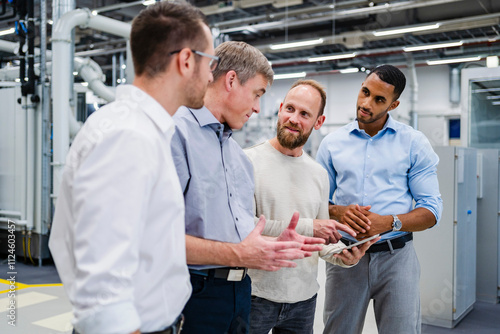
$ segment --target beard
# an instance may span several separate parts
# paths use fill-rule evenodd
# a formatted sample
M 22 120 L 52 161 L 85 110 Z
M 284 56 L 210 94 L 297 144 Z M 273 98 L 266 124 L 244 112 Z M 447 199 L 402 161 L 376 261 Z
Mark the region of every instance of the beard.
M 186 92 L 186 101 L 185 106 L 195 109 L 201 109 L 204 105 L 204 98 L 208 85 L 208 83 L 201 87 L 201 81 L 196 84 L 190 84 L 189 87 L 186 87 L 187 91 Z M 195 66 L 196 73 L 199 73 L 200 69 L 199 62 Z
M 277 125 L 277 137 L 279 144 L 285 148 L 293 150 L 298 147 L 304 146 L 312 132 L 313 128 L 307 133 L 305 133 L 301 130 L 292 125 L 291 123 L 281 124 L 279 119 Z M 298 134 L 291 133 L 287 131 L 287 127 L 298 131 Z

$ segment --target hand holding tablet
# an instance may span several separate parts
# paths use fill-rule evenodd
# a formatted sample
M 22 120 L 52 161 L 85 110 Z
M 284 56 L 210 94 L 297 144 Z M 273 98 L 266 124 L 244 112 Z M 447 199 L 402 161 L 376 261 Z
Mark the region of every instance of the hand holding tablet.
M 363 244 L 367 242 L 380 236 L 380 234 L 377 234 L 370 237 L 369 237 L 357 242 L 350 245 L 337 248 L 333 249 L 329 252 L 324 254 L 321 256 L 322 258 L 329 257 L 334 254 L 338 254 L 342 252 L 345 249 L 349 250 L 350 249 L 355 246 L 358 246 Z

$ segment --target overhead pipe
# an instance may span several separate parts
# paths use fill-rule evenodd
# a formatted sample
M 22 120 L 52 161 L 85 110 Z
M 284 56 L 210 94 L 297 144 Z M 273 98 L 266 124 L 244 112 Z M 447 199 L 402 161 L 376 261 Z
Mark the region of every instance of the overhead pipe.
M 73 29 L 77 26 L 84 28 L 92 28 L 126 38 L 129 38 L 131 28 L 130 24 L 125 23 L 102 16 L 92 14 L 89 9 L 77 9 L 66 13 L 59 19 L 54 28 L 52 38 L 52 57 L 53 63 L 58 65 L 52 68 L 53 123 L 53 197 L 57 198 L 65 160 L 69 147 L 70 130 L 69 105 L 70 94 L 68 82 L 67 69 L 70 68 L 70 52 L 72 44 L 71 35 Z M 97 80 L 92 80 L 92 84 L 97 84 Z M 81 70 L 85 71 L 83 66 Z
M 351 57 L 351 61 L 361 57 L 369 57 L 385 55 L 391 54 L 395 54 L 406 53 L 401 45 L 396 47 L 386 47 L 382 48 L 374 49 L 354 51 L 356 58 L 352 58 Z M 271 61 L 274 68 L 279 67 L 295 66 L 301 64 L 305 64 L 309 63 L 308 60 L 303 57 L 295 57 L 297 58 L 292 58 L 276 60 Z M 488 45 L 492 43 L 500 42 L 500 35 L 499 37 L 491 38 L 489 37 L 479 38 L 463 39 L 463 46 L 470 45 L 479 45 L 484 44 Z M 343 34 L 338 37 L 347 36 Z M 424 61 L 422 64 L 426 64 Z
M 297 27 L 310 24 L 339 19 L 353 18 L 382 13 L 391 13 L 406 10 L 435 5 L 441 5 L 445 3 L 455 2 L 463 0 L 409 0 L 411 1 L 400 2 L 386 5 L 340 10 L 325 11 L 315 17 L 303 19 L 291 20 L 285 23 L 290 27 Z M 276 23 L 276 25 L 269 25 L 269 22 L 252 24 L 248 26 L 255 30 L 281 30 L 286 21 L 280 20 L 282 21 L 272 21 L 272 23 Z M 221 33 L 223 33 L 235 31 L 236 27 L 230 27 L 227 21 L 216 25 L 217 28 L 219 28 Z M 229 21 L 234 24 L 241 25 L 241 20 Z M 242 26 L 240 30 L 244 30 L 246 26 Z M 263 19 L 268 19 L 268 17 L 264 17 Z
M 75 57 L 73 66 L 85 82 L 89 82 L 89 89 L 95 93 L 98 96 L 109 102 L 114 101 L 114 91 L 102 82 L 104 75 L 99 65 L 90 58 Z M 8 80 L 13 81 L 19 77 L 19 67 L 15 66 L 0 69 L 0 80 Z M 14 54 L 18 54 L 19 50 L 19 43 L 0 40 L 0 51 L 2 51 Z M 46 74 L 52 74 L 52 62 L 43 62 L 46 66 Z M 49 59 L 52 57 L 52 52 L 48 49 L 46 52 L 46 58 Z M 37 75 L 42 72 L 37 72 L 41 64 L 35 64 L 35 74 Z M 40 49 L 36 48 L 35 52 L 36 56 L 40 54 Z M 101 80 L 100 84 L 95 80 Z

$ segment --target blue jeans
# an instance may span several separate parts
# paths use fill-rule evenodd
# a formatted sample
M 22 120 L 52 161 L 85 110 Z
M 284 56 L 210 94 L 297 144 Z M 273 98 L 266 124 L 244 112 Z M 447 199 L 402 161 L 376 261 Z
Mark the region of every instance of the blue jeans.
M 249 318 L 251 303 L 251 279 L 247 276 L 241 281 L 236 282 L 212 277 L 199 275 L 191 273 L 191 282 L 193 289 L 192 296 L 188 301 L 182 313 L 184 314 L 185 320 L 182 330 L 182 334 L 247 334 L 249 329 Z
M 276 303 L 256 296 L 252 296 L 252 301 L 250 317 L 250 334 L 267 334 L 272 329 L 273 334 L 313 334 L 314 316 L 315 312 L 317 295 L 307 300 L 295 303 Z

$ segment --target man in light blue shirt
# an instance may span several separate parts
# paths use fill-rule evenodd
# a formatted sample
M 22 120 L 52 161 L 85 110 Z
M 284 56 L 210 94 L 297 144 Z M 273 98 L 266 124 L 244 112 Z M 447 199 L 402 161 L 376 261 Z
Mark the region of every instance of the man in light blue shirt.
M 295 263 L 289 260 L 303 258 L 322 248 L 311 243 L 324 243 L 323 239 L 300 236 L 293 230 L 299 220 L 296 214 L 291 224 L 277 239 L 262 236 L 265 220 L 261 219 L 255 228 L 253 206 L 254 185 L 252 164 L 232 137 L 232 129 L 240 129 L 254 112 L 260 112 L 260 99 L 273 79 L 273 72 L 268 61 L 260 51 L 244 42 L 224 42 L 216 48 L 215 53 L 220 60 L 217 68 L 213 72 L 214 80 L 209 86 L 204 100 L 205 107 L 198 109 L 183 107 L 178 110 L 174 119 L 177 127 L 172 143 L 172 153 L 184 195 L 186 210 L 186 248 L 193 293 L 184 310 L 185 322 L 182 333 L 193 334 L 248 333 L 251 297 L 251 282 L 246 274 L 247 268 L 277 270 L 281 267 L 296 267 Z
M 379 242 L 371 246 L 357 266 L 347 269 L 327 265 L 326 301 L 324 315 L 325 333 L 361 333 L 369 300 L 373 299 L 379 333 L 420 333 L 420 307 L 419 284 L 420 268 L 412 243 L 412 232 L 422 231 L 433 226 L 439 221 L 442 211 L 442 201 L 440 197 L 436 169 L 439 160 L 426 137 L 420 132 L 393 119 L 388 113 L 399 105 L 399 97 L 404 89 L 406 80 L 402 72 L 393 66 L 383 65 L 376 68 L 368 75 L 363 83 L 357 99 L 357 120 L 330 134 L 322 141 L 317 154 L 317 161 L 328 170 L 330 185 L 330 217 L 350 226 L 359 233 L 358 239 L 388 231 Z M 347 236 L 342 239 L 347 244 L 356 240 Z

